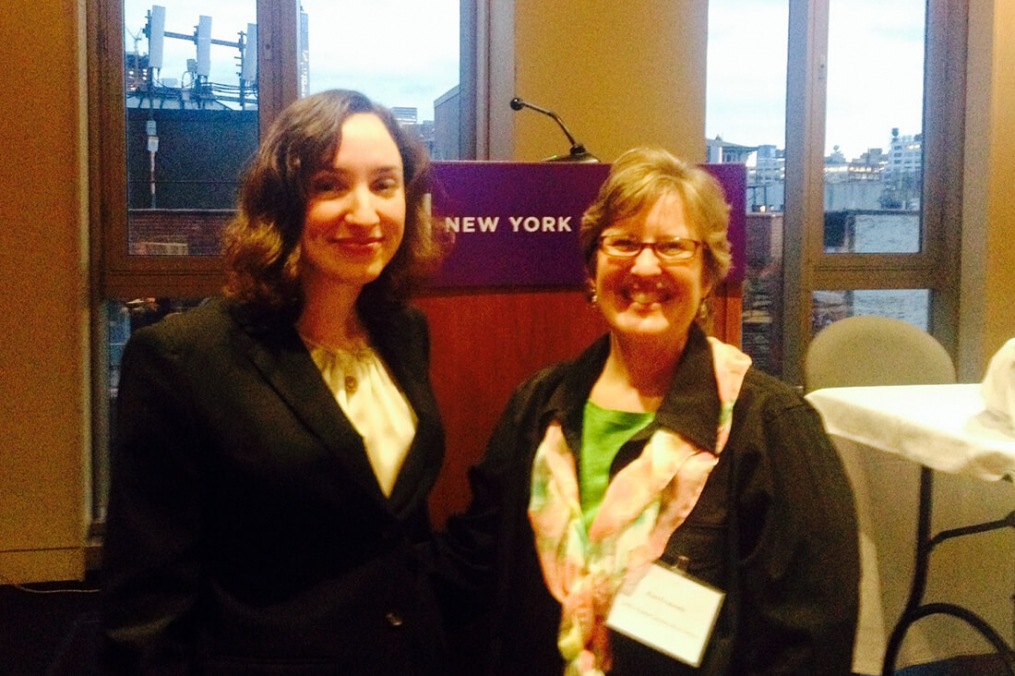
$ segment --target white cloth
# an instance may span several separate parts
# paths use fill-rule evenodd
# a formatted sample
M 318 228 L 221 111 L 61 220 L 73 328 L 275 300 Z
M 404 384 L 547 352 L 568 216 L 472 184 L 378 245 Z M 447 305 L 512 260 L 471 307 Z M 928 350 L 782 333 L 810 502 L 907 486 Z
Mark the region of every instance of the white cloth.
M 826 429 L 829 434 L 899 455 L 936 470 L 991 481 L 1007 478 L 1015 480 L 1015 434 L 1001 425 L 987 412 L 977 384 L 919 385 L 832 388 L 813 391 L 806 397 L 820 412 Z
M 994 415 L 1011 431 L 1015 434 L 1015 337 L 1006 342 L 1004 346 L 992 357 L 981 385 L 981 393 L 987 409 Z
M 312 358 L 343 411 L 363 439 L 368 457 L 382 491 L 389 497 L 414 437 L 418 420 L 406 397 L 391 377 L 383 362 L 373 349 L 366 345 L 354 351 L 332 350 L 316 344 L 304 338 Z

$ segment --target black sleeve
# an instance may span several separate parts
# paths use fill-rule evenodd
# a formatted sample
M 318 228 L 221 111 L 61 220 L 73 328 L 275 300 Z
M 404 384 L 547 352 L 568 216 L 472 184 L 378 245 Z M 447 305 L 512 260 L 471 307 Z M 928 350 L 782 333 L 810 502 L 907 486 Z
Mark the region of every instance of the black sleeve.
M 161 343 L 158 332 L 145 328 L 131 337 L 123 357 L 118 395 L 115 441 L 111 456 L 111 487 L 103 556 L 104 597 L 102 661 L 107 674 L 190 674 L 193 648 L 193 625 L 189 618 L 194 610 L 200 572 L 198 551 L 201 532 L 201 476 L 195 459 L 197 440 L 188 395 L 190 388 L 182 374 L 184 357 Z
M 516 592 L 512 591 L 519 561 L 533 547 L 526 514 L 531 457 L 535 444 L 532 439 L 539 434 L 539 410 L 557 377 L 552 369 L 547 369 L 517 388 L 494 429 L 481 461 L 469 470 L 471 502 L 466 512 L 450 518 L 440 538 L 440 567 L 450 607 L 453 631 L 465 628 L 464 635 L 470 644 L 466 650 L 480 660 L 491 657 L 491 647 L 479 647 L 484 641 L 497 640 L 503 621 L 501 605 Z M 474 665 L 472 671 L 462 673 L 481 673 Z
M 516 396 L 499 419 L 481 462 L 469 469 L 468 476 L 472 498 L 467 512 L 450 517 L 444 531 L 436 536 L 436 584 L 447 623 L 450 661 L 447 667 L 448 676 L 463 676 L 493 672 L 494 641 L 496 620 L 493 610 L 498 584 L 498 556 L 507 537 L 508 508 L 504 501 L 511 496 L 511 460 L 514 450 L 512 441 L 516 432 Z
M 516 391 L 495 427 L 481 461 L 467 471 L 472 499 L 467 512 L 451 517 L 441 538 L 442 572 L 455 590 L 455 596 L 464 602 L 459 610 L 466 614 L 480 612 L 487 606 L 496 586 L 496 573 L 498 549 L 507 536 L 511 510 L 505 501 L 514 498 L 513 483 L 517 483 L 517 439 L 519 435 L 519 409 L 523 396 Z
M 859 563 L 858 533 L 853 496 L 840 459 L 824 431 L 818 415 L 806 402 L 794 394 L 790 404 L 762 413 L 757 447 L 745 454 L 737 472 L 740 545 L 740 633 L 742 645 L 734 672 L 745 675 L 818 674 L 825 676 L 849 676 L 858 615 Z

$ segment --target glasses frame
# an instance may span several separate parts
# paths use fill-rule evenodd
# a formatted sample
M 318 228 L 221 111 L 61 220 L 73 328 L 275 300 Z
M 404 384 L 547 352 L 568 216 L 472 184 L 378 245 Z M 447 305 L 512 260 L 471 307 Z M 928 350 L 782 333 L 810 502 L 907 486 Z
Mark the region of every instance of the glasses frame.
M 637 258 L 645 248 L 650 248 L 659 262 L 676 264 L 685 263 L 693 260 L 702 248 L 704 242 L 689 238 L 677 237 L 667 238 L 661 242 L 687 242 L 692 243 L 694 247 L 688 256 L 675 258 L 661 253 L 657 247 L 660 241 L 637 240 L 633 237 L 619 234 L 599 235 L 598 242 L 598 249 L 609 257 L 620 259 L 632 259 Z M 627 253 L 609 250 L 606 244 L 606 239 L 620 238 L 637 241 L 639 245 L 637 250 Z

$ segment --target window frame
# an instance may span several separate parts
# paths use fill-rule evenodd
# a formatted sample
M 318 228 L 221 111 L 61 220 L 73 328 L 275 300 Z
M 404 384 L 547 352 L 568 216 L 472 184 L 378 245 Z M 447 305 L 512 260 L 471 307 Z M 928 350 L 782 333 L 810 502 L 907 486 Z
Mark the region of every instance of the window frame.
M 811 337 L 813 291 L 824 290 L 929 289 L 931 293 L 929 329 L 954 356 L 957 347 L 959 255 L 961 236 L 962 180 L 964 133 L 967 0 L 927 0 L 924 66 L 923 145 L 921 216 L 921 252 L 909 254 L 825 254 L 824 249 L 824 160 L 829 12 L 829 0 L 789 0 L 784 256 L 783 379 L 797 384 L 802 381 L 802 361 Z
M 100 297 L 123 300 L 140 297 L 198 297 L 214 294 L 221 288 L 223 278 L 223 256 L 152 256 L 127 254 L 128 224 L 126 162 L 126 117 L 124 113 L 123 18 L 123 0 L 98 0 L 98 46 L 97 119 L 102 131 L 98 140 L 100 234 L 98 238 L 100 253 L 98 292 Z

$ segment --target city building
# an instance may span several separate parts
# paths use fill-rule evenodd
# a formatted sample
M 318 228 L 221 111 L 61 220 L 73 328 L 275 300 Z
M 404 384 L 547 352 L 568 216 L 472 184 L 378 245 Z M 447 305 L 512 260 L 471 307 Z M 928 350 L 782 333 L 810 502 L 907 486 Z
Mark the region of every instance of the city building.
M 757 152 L 758 148 L 753 146 L 745 146 L 724 141 L 720 135 L 713 139 L 706 139 L 706 150 L 707 162 L 712 163 L 733 163 L 748 164 L 752 155 Z
M 899 135 L 899 128 L 893 128 L 891 142 L 884 169 L 886 180 L 890 181 L 897 180 L 900 176 L 919 174 L 922 168 L 922 134 L 906 135 Z
M 418 112 L 416 107 L 408 107 L 392 106 L 391 111 L 399 125 L 406 129 L 417 126 Z

